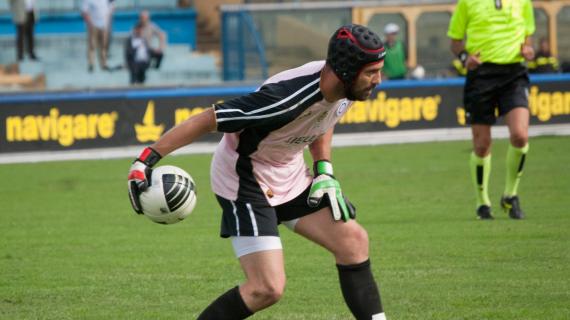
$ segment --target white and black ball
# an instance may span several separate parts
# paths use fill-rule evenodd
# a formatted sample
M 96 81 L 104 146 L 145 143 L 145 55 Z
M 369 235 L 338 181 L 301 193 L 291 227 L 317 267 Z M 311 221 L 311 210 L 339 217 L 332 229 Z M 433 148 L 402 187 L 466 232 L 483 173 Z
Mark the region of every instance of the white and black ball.
M 144 215 L 154 222 L 162 224 L 173 224 L 183 220 L 191 213 L 195 207 L 197 200 L 195 183 L 191 176 L 184 170 L 175 166 L 167 165 L 157 167 L 153 169 L 149 183 L 150 185 L 140 196 L 141 207 Z

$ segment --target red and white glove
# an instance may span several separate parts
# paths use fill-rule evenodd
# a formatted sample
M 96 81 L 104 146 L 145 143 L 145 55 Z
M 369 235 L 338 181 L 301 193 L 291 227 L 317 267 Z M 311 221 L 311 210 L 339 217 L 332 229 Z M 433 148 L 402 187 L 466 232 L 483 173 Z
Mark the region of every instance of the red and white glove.
M 131 165 L 128 177 L 128 184 L 129 198 L 134 211 L 139 214 L 143 214 L 139 196 L 143 191 L 147 189 L 150 184 L 150 177 L 152 172 L 152 168 L 162 157 L 158 152 L 150 147 L 146 147 L 139 156 L 139 157 L 134 160 L 132 165 Z

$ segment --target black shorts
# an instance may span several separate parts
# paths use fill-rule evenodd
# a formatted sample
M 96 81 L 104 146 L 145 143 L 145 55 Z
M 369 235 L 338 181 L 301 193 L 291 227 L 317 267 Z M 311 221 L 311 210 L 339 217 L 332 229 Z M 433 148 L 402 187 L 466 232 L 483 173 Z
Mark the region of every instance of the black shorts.
M 497 115 L 502 116 L 517 107 L 523 107 L 528 108 L 528 96 L 529 80 L 527 68 L 520 63 L 501 65 L 489 63 L 484 63 L 476 69 L 468 72 L 464 89 L 464 105 L 466 113 L 466 121 L 470 124 L 484 124 L 491 125 L 496 123 Z
M 226 238 L 232 236 L 279 236 L 278 228 L 278 224 L 284 221 L 293 220 L 308 215 L 328 206 L 329 202 L 325 199 L 315 208 L 308 206 L 307 201 L 310 189 L 310 185 L 297 197 L 283 204 L 273 207 L 268 204 L 262 205 L 236 200 L 232 201 L 216 195 L 217 200 L 222 208 L 222 218 L 220 236 Z

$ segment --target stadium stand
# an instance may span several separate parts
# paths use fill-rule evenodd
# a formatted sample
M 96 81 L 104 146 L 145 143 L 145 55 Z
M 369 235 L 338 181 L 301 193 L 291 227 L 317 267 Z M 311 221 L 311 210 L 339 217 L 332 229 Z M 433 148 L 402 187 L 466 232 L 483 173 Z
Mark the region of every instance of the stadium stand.
M 120 87 L 128 86 L 129 78 L 127 69 L 123 67 L 124 61 L 124 43 L 139 11 L 143 9 L 148 9 L 159 16 L 159 25 L 166 24 L 169 42 L 165 50 L 166 54 L 160 69 L 149 69 L 146 86 L 168 86 L 204 84 L 220 81 L 219 72 L 219 54 L 216 50 L 203 53 L 196 50 L 195 24 L 195 14 L 193 9 L 177 8 L 179 2 L 189 5 L 189 1 L 171 0 L 163 1 L 145 0 L 116 1 L 116 11 L 113 26 L 114 31 L 110 48 L 109 66 L 116 69 L 112 72 L 101 71 L 96 68 L 93 73 L 87 73 L 86 38 L 83 22 L 79 16 L 81 0 L 57 0 L 53 1 L 40 1 L 40 22 L 36 28 L 36 48 L 41 59 L 39 62 L 23 60 L 16 69 L 20 72 L 3 75 L 0 81 L 0 90 L 11 90 L 35 88 L 59 89 Z M 15 44 L 12 24 L 7 1 L 2 1 L 0 7 L 0 45 L 4 48 L 0 52 L 0 64 L 10 64 L 15 62 Z

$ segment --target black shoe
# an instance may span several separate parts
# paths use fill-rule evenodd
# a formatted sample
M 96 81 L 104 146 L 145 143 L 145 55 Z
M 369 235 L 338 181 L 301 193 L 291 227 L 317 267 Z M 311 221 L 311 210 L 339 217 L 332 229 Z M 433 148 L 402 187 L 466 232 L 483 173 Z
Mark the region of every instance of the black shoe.
M 524 217 L 524 213 L 521 208 L 518 196 L 514 196 L 510 197 L 503 196 L 501 199 L 501 207 L 504 209 L 505 213 L 508 213 L 510 218 L 515 219 L 523 219 Z
M 482 205 L 477 208 L 477 213 L 478 219 L 483 220 L 490 220 L 494 219 L 491 213 L 491 207 L 487 205 Z
M 88 72 L 91 73 L 95 70 L 94 69 L 93 65 L 89 65 L 88 68 Z

